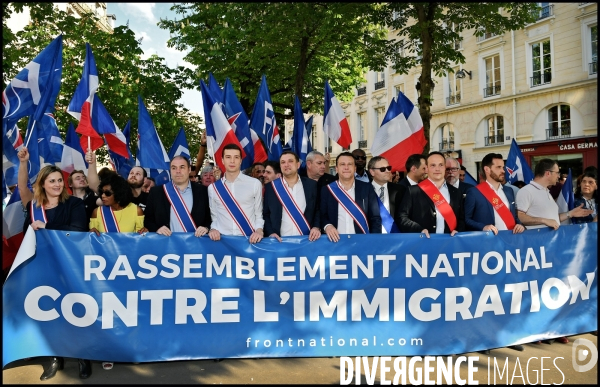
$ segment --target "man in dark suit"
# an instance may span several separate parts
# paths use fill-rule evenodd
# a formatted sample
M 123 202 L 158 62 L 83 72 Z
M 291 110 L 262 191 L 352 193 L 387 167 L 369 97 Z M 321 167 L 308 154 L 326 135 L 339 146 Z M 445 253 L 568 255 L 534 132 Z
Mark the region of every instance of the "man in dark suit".
M 374 156 L 369 160 L 368 169 L 373 179 L 371 184 L 376 194 L 382 202 L 384 209 L 380 208 L 380 212 L 387 211 L 387 212 L 393 220 L 396 209 L 396 199 L 399 192 L 404 193 L 407 188 L 390 182 L 391 180 L 391 170 L 392 168 L 384 157 L 380 156 Z M 391 228 L 382 227 L 382 233 L 389 233 L 393 232 Z M 383 221 L 383 214 L 380 214 L 382 218 Z
M 421 154 L 414 154 L 409 156 L 405 164 L 406 176 L 397 183 L 404 186 L 407 188 L 413 185 L 416 185 L 427 177 L 427 166 L 426 157 Z
M 461 168 L 460 164 L 457 159 L 450 157 L 446 157 L 446 170 L 445 177 L 447 184 L 459 189 L 464 198 L 468 190 L 474 187 L 473 185 L 460 181 L 459 176 Z
M 429 233 L 448 233 L 453 236 L 460 231 L 464 231 L 465 227 L 462 195 L 458 189 L 446 183 L 445 176 L 446 163 L 443 155 L 439 152 L 432 152 L 427 156 L 428 178 L 417 185 L 409 187 L 400 205 L 396 222 L 402 232 L 423 233 L 429 238 Z
M 465 198 L 465 222 L 468 230 L 479 231 L 492 231 L 496 236 L 499 230 L 507 230 L 511 229 L 514 233 L 522 233 L 525 229 L 518 218 L 517 213 L 514 194 L 512 189 L 503 185 L 505 178 L 503 155 L 495 153 L 489 153 L 482 160 L 482 171 L 485 177 L 485 181 L 473 189 L 469 190 Z M 503 206 L 507 211 L 498 208 Z
M 371 185 L 355 179 L 356 166 L 354 156 L 348 152 L 343 152 L 336 158 L 336 169 L 339 179 L 322 188 L 320 202 L 321 224 L 330 241 L 336 242 L 340 240 L 340 234 L 381 233 L 381 219 L 376 195 Z M 361 210 L 353 213 L 358 213 L 358 223 L 340 203 L 332 191 L 341 193 L 337 197 L 347 196 L 351 198 L 352 211 L 357 207 Z
M 161 186 L 153 187 L 150 191 L 145 212 L 144 225 L 150 232 L 155 232 L 162 235 L 169 236 L 174 232 L 194 232 L 195 236 L 200 237 L 208 233 L 211 222 L 207 187 L 197 183 L 191 182 L 189 178 L 190 166 L 189 160 L 183 156 L 175 156 L 170 164 L 171 181 L 164 184 L 170 184 L 174 187 L 165 187 Z M 179 222 L 177 213 L 181 219 L 186 217 L 185 210 L 189 213 L 195 224 L 195 230 L 186 230 L 186 221 Z M 165 192 L 165 188 L 169 189 L 174 188 L 172 198 L 175 202 L 180 196 L 185 206 L 172 205 Z
M 372 177 L 367 169 L 365 168 L 367 164 L 367 158 L 366 153 L 361 149 L 359 148 L 352 151 L 352 154 L 355 160 L 356 171 L 355 174 L 355 179 L 365 182 L 371 182 L 373 178 Z
M 284 151 L 280 158 L 280 167 L 283 177 L 281 178 L 282 186 L 286 188 L 293 200 L 304 216 L 309 226 L 309 241 L 317 240 L 321 236 L 319 219 L 320 215 L 318 211 L 317 192 L 317 181 L 297 175 L 301 163 L 298 155 L 291 151 Z M 291 236 L 302 235 L 291 216 L 289 210 L 284 211 L 282 202 L 278 197 L 275 190 L 274 182 L 269 182 L 265 187 L 265 191 L 263 207 L 264 231 L 267 236 L 274 237 L 281 241 L 281 236 Z

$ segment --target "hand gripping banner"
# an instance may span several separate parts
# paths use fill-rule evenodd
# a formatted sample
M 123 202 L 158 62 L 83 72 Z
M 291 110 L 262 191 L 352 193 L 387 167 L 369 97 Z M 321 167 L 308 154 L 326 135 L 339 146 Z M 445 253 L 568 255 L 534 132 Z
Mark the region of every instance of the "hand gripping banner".
M 140 362 L 216 358 L 437 355 L 457 354 L 582 333 L 597 330 L 597 223 L 563 226 L 557 230 L 539 229 L 513 235 L 510 231 L 460 233 L 454 237 L 434 234 L 428 240 L 420 234 L 346 235 L 336 244 L 323 237 L 311 243 L 306 236 L 284 237 L 282 242 L 268 238 L 251 245 L 246 238 L 224 236 L 217 242 L 188 233 L 174 233 L 169 238 L 158 234 L 110 233 L 96 234 L 30 229 L 3 289 L 3 366 L 18 359 L 39 356 L 58 356 L 120 362 Z

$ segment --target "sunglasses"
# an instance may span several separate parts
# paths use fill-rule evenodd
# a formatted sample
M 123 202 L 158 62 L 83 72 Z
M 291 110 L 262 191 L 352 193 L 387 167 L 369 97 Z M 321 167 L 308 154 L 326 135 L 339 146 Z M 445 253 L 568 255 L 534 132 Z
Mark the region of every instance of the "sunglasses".
M 106 195 L 104 196 L 109 197 L 113 195 L 113 192 L 108 190 L 102 190 L 104 191 L 100 191 L 100 195 Z
M 379 170 L 380 172 L 391 171 L 392 169 L 392 167 L 390 166 L 386 166 L 388 167 L 372 168 L 374 170 Z
M 368 158 L 365 156 L 354 156 L 354 159 L 357 160 L 365 160 Z

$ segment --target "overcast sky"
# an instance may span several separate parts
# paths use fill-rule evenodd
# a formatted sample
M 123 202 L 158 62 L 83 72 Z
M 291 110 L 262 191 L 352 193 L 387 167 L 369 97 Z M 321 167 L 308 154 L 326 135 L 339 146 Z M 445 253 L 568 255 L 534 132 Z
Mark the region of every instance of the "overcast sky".
M 186 53 L 167 47 L 167 41 L 169 38 L 169 31 L 160 29 L 157 25 L 161 17 L 164 18 L 174 19 L 176 15 L 170 8 L 173 3 L 107 3 L 107 13 L 116 15 L 115 26 L 125 25 L 129 20 L 129 27 L 135 34 L 137 39 L 144 37 L 141 44 L 144 53 L 142 58 L 146 58 L 153 54 L 156 54 L 165 59 L 169 67 L 174 67 L 181 65 L 194 69 L 194 66 L 183 60 Z M 191 111 L 203 116 L 203 109 L 202 105 L 201 94 L 199 90 L 190 90 L 182 89 L 183 95 L 180 101 L 183 105 Z

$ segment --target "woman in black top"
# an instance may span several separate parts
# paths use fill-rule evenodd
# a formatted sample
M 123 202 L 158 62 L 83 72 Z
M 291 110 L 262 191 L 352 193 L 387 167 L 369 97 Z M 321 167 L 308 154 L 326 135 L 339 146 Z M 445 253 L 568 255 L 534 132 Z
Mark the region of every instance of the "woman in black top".
M 29 152 L 24 146 L 18 153 L 20 163 L 18 175 L 18 187 L 22 202 L 26 210 L 26 216 L 24 224 L 24 232 L 30 225 L 35 231 L 44 228 L 48 229 L 70 231 L 88 231 L 88 227 L 84 204 L 81 199 L 69 195 L 65 186 L 61 169 L 55 166 L 47 166 L 41 169 L 33 186 L 33 193 L 27 188 Z M 64 359 L 60 357 L 53 357 L 50 366 L 46 368 L 39 379 L 46 380 L 55 376 L 56 372 L 64 367 Z M 91 364 L 89 360 L 79 359 L 79 375 L 83 380 L 91 375 Z M 34 219 L 36 213 L 40 214 L 39 219 Z

